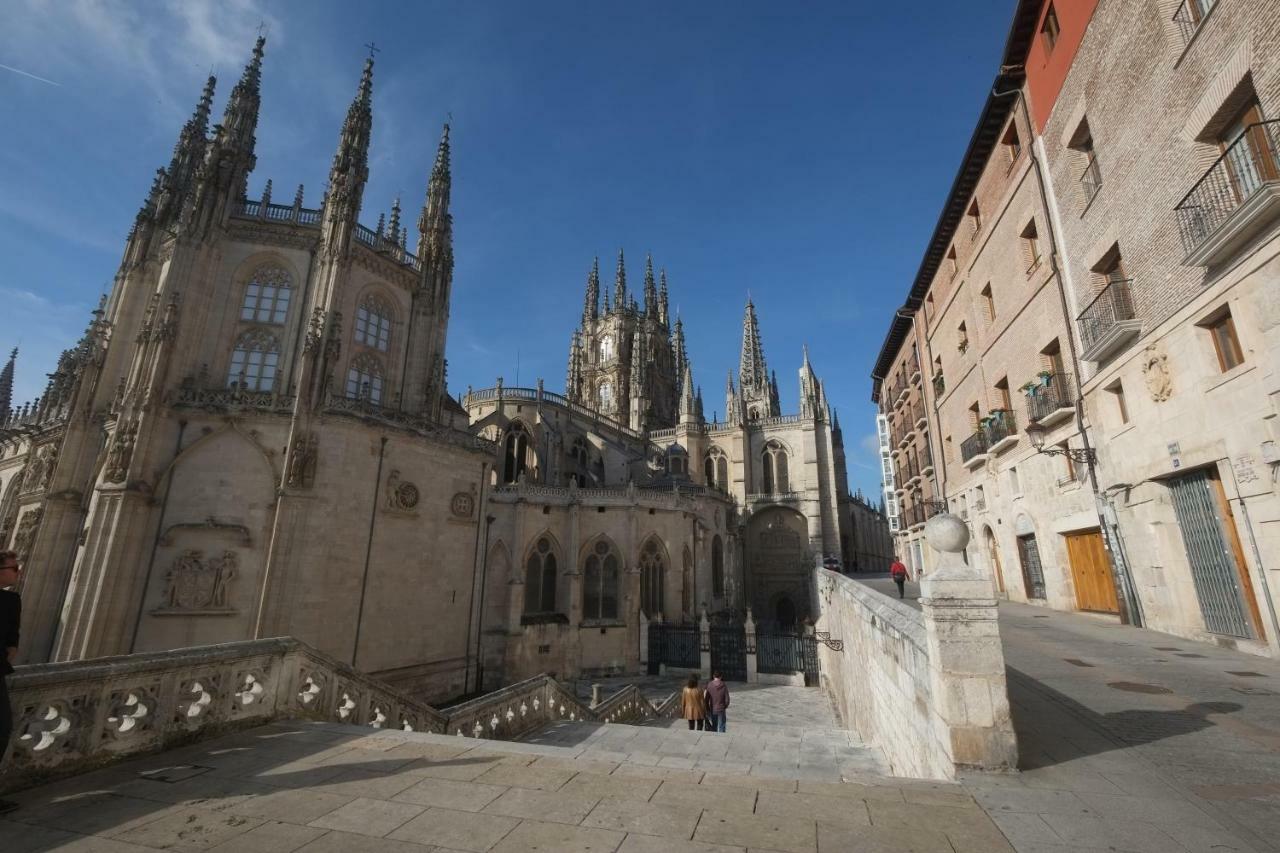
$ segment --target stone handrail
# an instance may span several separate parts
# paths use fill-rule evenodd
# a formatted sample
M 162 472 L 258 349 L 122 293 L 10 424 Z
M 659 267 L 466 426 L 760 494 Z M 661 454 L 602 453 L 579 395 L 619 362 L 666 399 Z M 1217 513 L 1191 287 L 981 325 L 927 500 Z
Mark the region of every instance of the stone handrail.
M 490 498 L 499 503 L 518 501 L 555 504 L 588 503 L 592 505 L 657 507 L 672 509 L 690 509 L 693 492 L 667 488 L 580 488 L 575 485 L 565 487 L 534 484 L 513 484 L 494 487 Z
M 276 638 L 87 660 L 18 667 L 10 685 L 15 714 L 12 752 L 0 781 L 0 790 L 34 784 L 45 778 L 79 772 L 120 757 L 161 750 L 183 742 L 243 726 L 257 725 L 279 718 L 303 718 L 405 730 L 444 732 L 449 718 L 429 706 L 291 638 Z
M 593 710 L 547 674 L 540 675 L 441 711 L 296 640 L 287 637 L 179 649 L 171 651 L 18 667 L 10 685 L 16 720 L 11 753 L 0 767 L 0 792 L 27 787 L 55 777 L 82 772 L 130 755 L 160 751 L 186 742 L 278 719 L 314 719 L 381 729 L 443 733 L 508 740 L 517 739 L 553 721 L 632 723 L 670 715 L 670 699 L 656 707 L 630 684 Z

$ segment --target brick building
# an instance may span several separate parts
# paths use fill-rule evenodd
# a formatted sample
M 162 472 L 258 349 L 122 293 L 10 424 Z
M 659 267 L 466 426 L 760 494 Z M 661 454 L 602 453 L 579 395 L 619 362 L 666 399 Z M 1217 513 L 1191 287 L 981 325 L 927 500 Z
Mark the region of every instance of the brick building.
M 906 302 L 895 315 L 873 373 L 873 399 L 880 403 L 901 544 L 914 565 L 927 571 L 932 557 L 915 541 L 932 505 L 916 499 L 934 493 L 974 528 L 968 558 L 987 566 L 1006 596 L 1059 608 L 1108 612 L 1183 636 L 1215 640 L 1263 653 L 1276 642 L 1274 587 L 1263 568 L 1276 562 L 1275 422 L 1277 301 L 1275 287 L 1280 216 L 1280 134 L 1268 120 L 1280 95 L 1276 45 L 1280 3 L 1231 0 L 1025 2 L 1017 10 L 999 70 Z M 921 403 L 927 415 L 912 439 L 928 442 L 937 469 L 919 490 L 903 435 L 903 410 Z M 896 378 L 917 352 L 933 381 L 916 384 L 923 401 L 906 401 Z

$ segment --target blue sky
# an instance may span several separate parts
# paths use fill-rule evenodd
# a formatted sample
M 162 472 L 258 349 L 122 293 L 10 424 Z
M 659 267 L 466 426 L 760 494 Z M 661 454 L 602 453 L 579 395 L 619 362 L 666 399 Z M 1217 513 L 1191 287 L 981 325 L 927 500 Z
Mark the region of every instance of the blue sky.
M 581 309 L 586 274 L 596 254 L 610 282 L 617 249 L 626 248 L 631 283 L 639 283 L 646 251 L 669 273 L 672 301 L 684 317 L 696 382 L 703 386 L 708 415 L 722 410 L 725 374 L 737 366 L 742 310 L 749 291 L 757 306 L 767 358 L 779 376 L 784 410 L 795 410 L 801 347 L 805 342 L 844 428 L 852 488 L 878 490 L 869 373 L 891 315 L 905 295 L 998 63 L 1013 0 L 928 4 L 708 2 L 418 2 L 401 4 L 259 0 L 117 2 L 0 0 L 0 106 L 6 141 L 0 148 L 0 347 L 22 346 L 15 392 L 20 400 L 38 395 L 59 351 L 73 343 L 115 270 L 129 225 L 211 68 L 219 79 L 215 110 L 219 114 L 263 20 L 269 25 L 253 197 L 270 177 L 279 199 L 304 182 L 308 204 L 316 204 L 369 40 L 377 43 L 371 171 L 362 220 L 371 226 L 399 192 L 414 222 L 442 122 L 452 113 L 456 273 L 449 347 L 451 391 L 517 381 L 563 387 L 569 336 Z

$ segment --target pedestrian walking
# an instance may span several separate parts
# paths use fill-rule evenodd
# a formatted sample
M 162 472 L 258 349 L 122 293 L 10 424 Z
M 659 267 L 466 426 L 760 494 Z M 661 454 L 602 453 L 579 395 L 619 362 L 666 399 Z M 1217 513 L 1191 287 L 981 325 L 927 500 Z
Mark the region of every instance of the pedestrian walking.
M 17 554 L 13 551 L 0 551 L 0 762 L 4 758 L 12 732 L 13 718 L 8 692 L 7 677 L 14 672 L 13 663 L 17 659 L 21 608 L 20 595 L 12 589 L 18 582 L 21 571 Z M 0 799 L 0 814 L 13 810 L 17 807 L 14 803 Z
M 896 555 L 890 571 L 893 580 L 897 586 L 900 600 L 905 597 L 905 583 L 910 577 L 906 567 Z
M 706 708 L 703 690 L 699 688 L 697 675 L 691 675 L 682 693 L 682 717 L 687 720 L 689 730 L 704 730 Z
M 708 684 L 706 690 L 708 714 L 706 729 L 722 733 L 726 732 L 727 721 L 726 712 L 730 702 L 729 691 L 719 671 L 715 671 L 711 680 Z

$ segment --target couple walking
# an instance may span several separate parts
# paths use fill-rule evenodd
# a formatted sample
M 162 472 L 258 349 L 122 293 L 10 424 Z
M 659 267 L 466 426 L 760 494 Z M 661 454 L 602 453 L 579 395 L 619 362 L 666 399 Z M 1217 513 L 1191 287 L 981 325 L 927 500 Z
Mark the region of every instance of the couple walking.
M 714 672 L 712 680 L 708 682 L 705 688 L 700 688 L 697 675 L 690 676 L 681 696 L 682 716 L 687 721 L 689 730 L 726 732 L 726 712 L 730 702 L 729 691 L 719 672 Z

